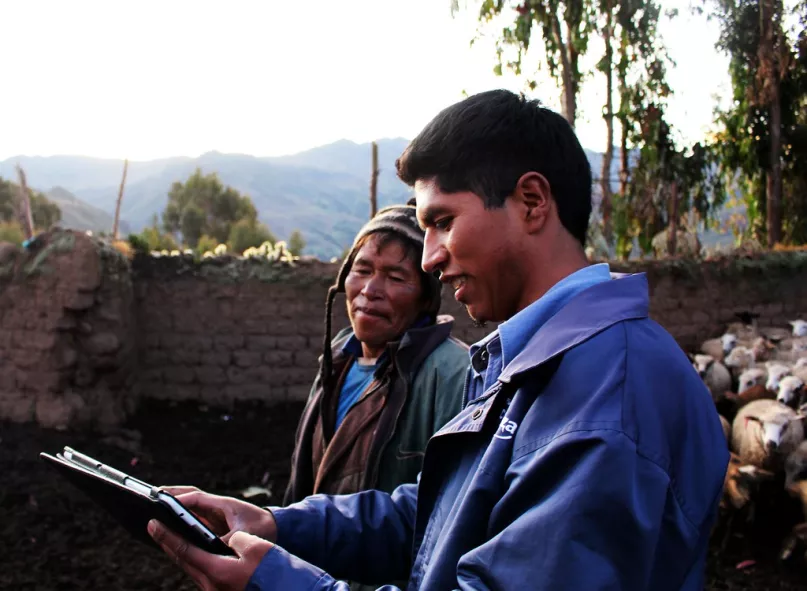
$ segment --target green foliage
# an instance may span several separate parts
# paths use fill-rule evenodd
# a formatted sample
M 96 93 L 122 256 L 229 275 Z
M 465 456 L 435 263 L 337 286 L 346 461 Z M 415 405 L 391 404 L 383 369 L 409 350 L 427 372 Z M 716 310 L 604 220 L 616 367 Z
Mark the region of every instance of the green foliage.
M 166 231 L 175 235 L 181 234 L 184 244 L 195 248 L 203 235 L 210 236 L 220 243 L 228 241 L 235 225 L 242 221 L 246 222 L 244 227 L 251 225 L 258 227 L 256 209 L 250 198 L 242 195 L 233 188 L 223 185 L 214 172 L 204 176 L 199 168 L 183 183 L 175 182 L 170 189 L 168 196 L 168 203 L 163 214 L 163 224 Z
M 167 251 L 177 250 L 179 246 L 173 236 L 160 230 L 156 215 L 153 218 L 151 226 L 144 229 L 140 234 L 130 235 L 129 241 L 137 251 L 139 246 L 135 246 L 135 243 L 140 246 L 146 245 L 148 252 L 168 250 Z M 135 242 L 132 242 L 132 236 L 135 236 Z
M 29 198 L 35 231 L 43 231 L 48 229 L 54 224 L 61 220 L 61 210 L 56 204 L 48 200 L 43 193 L 28 188 Z M 0 178 L 0 222 L 18 221 L 19 185 Z
M 730 70 L 733 92 L 732 102 L 728 108 L 716 111 L 717 132 L 708 146 L 721 173 L 725 193 L 735 189 L 742 192 L 747 210 L 748 220 L 746 236 L 764 243 L 767 239 L 767 196 L 771 158 L 771 108 L 764 76 L 767 67 L 761 56 L 760 2 L 756 0 L 705 0 L 722 31 L 716 47 L 730 56 Z M 801 3 L 798 8 L 801 17 L 800 30 L 793 36 L 784 31 L 777 49 L 779 68 L 779 104 L 781 109 L 782 215 L 782 240 L 787 244 L 807 242 L 807 202 L 805 198 L 807 183 L 807 151 L 804 140 L 807 130 L 807 35 L 804 28 L 807 11 L 807 3 Z
M 550 74 L 556 81 L 562 84 L 573 104 L 564 103 L 564 114 L 573 126 L 575 118 L 576 101 L 584 75 L 579 66 L 580 59 L 587 51 L 590 34 L 594 30 L 596 9 L 594 0 L 536 0 L 528 2 L 521 0 L 483 0 L 479 9 L 479 22 L 485 24 L 503 15 L 513 18 L 512 23 L 504 27 L 496 41 L 497 63 L 494 67 L 494 74 L 502 75 L 504 69 L 512 71 L 517 75 L 522 75 L 523 60 L 535 33 L 543 42 L 544 58 Z M 526 85 L 533 90 L 538 86 L 535 80 L 530 78 Z M 452 2 L 452 11 L 459 11 L 459 4 L 456 0 Z M 571 107 L 571 112 L 566 112 L 567 107 Z
M 127 239 L 131 247 L 136 253 L 141 254 L 148 254 L 151 250 L 150 246 L 147 240 L 138 234 L 130 234 Z
M 267 241 L 275 243 L 276 239 L 266 226 L 253 219 L 242 219 L 233 224 L 227 242 L 229 249 L 236 253 L 242 253 L 250 247 L 257 247 Z
M 306 242 L 302 234 L 299 230 L 294 230 L 291 234 L 288 241 L 288 248 L 293 256 L 300 256 L 305 248 Z
M 196 248 L 196 252 L 201 255 L 207 252 L 211 252 L 218 246 L 219 242 L 215 240 L 215 238 L 208 236 L 204 235 L 199 238 Z
M 8 242 L 19 245 L 26 239 L 22 228 L 16 221 L 0 221 L 0 242 Z

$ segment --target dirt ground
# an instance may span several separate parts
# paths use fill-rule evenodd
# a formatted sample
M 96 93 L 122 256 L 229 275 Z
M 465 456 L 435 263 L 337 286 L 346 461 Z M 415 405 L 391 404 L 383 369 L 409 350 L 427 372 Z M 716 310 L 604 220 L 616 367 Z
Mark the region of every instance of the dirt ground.
M 188 403 L 149 402 L 126 426 L 127 431 L 109 440 L 0 422 L 0 589 L 27 590 L 117 589 L 122 591 L 152 589 L 195 589 L 191 582 L 161 552 L 135 542 L 113 520 L 64 481 L 37 456 L 41 452 L 57 453 L 67 444 L 127 471 L 152 484 L 193 484 L 214 493 L 235 495 L 250 486 L 264 486 L 272 491 L 272 498 L 254 499 L 262 503 L 279 503 L 288 478 L 292 441 L 301 405 L 266 408 L 242 404 L 229 412 Z M 712 548 L 707 569 L 707 590 L 794 590 L 807 588 L 807 571 L 775 562 L 775 551 L 754 550 L 757 564 L 738 570 L 735 565 L 750 557 L 739 539 L 733 539 L 722 556 Z

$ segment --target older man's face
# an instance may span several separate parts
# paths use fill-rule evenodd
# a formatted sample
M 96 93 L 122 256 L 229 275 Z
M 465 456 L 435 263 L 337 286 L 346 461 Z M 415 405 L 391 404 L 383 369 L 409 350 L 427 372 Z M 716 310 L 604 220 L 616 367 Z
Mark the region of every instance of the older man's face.
M 372 349 L 381 349 L 389 342 L 399 337 L 417 318 L 424 308 L 423 293 L 417 262 L 406 256 L 406 251 L 399 241 L 391 241 L 380 248 L 376 237 L 372 235 L 359 251 L 345 282 L 348 313 L 354 333 L 361 342 Z

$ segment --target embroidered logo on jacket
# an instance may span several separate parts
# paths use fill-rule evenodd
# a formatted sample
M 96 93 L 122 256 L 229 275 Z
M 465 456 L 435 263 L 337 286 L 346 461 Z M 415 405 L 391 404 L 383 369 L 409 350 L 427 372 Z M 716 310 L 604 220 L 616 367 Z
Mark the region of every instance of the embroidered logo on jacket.
M 508 419 L 507 417 L 503 417 L 500 423 L 498 432 L 493 436 L 500 439 L 512 439 L 517 428 L 518 424 L 513 421 Z

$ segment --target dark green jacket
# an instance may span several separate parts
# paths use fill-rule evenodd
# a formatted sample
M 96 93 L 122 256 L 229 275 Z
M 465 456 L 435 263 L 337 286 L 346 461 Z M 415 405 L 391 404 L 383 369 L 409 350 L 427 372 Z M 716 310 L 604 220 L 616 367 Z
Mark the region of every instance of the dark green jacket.
M 467 345 L 450 336 L 454 320 L 449 316 L 439 316 L 436 324 L 407 331 L 399 341 L 388 344 L 386 360 L 377 370 L 372 383 L 348 413 L 337 431 L 333 431 L 334 417 L 342 382 L 355 358 L 343 352 L 342 347 L 352 334 L 350 327 L 340 331 L 332 341 L 334 382 L 333 391 L 325 392 L 316 378 L 297 430 L 290 480 L 284 499 L 284 506 L 316 493 L 345 494 L 371 489 L 390 492 L 403 483 L 414 483 L 420 470 L 427 442 L 432 435 L 461 410 L 463 389 L 469 361 Z

